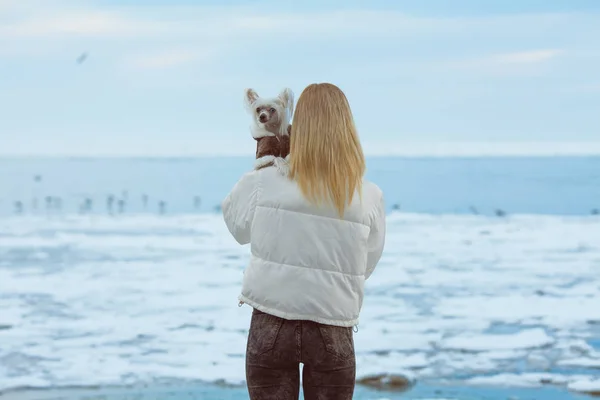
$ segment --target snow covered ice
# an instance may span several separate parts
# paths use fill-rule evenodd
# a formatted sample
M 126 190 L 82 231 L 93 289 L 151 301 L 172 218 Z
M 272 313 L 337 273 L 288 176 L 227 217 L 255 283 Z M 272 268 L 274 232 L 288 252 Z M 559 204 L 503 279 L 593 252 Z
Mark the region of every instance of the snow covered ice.
M 146 382 L 156 378 L 216 381 L 243 383 L 245 342 L 251 313 L 247 306 L 237 308 L 237 297 L 250 250 L 231 239 L 219 214 L 165 216 L 28 216 L 0 218 L 0 390 L 22 386 L 59 386 Z M 516 216 L 505 218 L 457 215 L 391 214 L 388 219 L 388 235 L 384 257 L 366 287 L 366 296 L 358 332 L 355 336 L 359 377 L 381 373 L 398 373 L 418 379 L 447 380 L 462 379 L 471 384 L 540 385 L 549 382 L 584 392 L 599 388 L 600 348 L 595 344 L 600 336 L 600 217 Z

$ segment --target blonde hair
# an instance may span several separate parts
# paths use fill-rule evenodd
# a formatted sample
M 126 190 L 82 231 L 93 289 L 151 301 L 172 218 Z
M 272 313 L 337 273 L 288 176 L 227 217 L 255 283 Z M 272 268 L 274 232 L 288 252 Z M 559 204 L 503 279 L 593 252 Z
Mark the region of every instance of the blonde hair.
M 290 140 L 290 178 L 295 180 L 304 196 L 311 202 L 317 204 L 329 200 L 337 210 L 340 217 L 343 217 L 346 206 L 350 204 L 356 191 L 361 195 L 362 181 L 366 169 L 364 155 L 356 129 L 348 100 L 342 91 L 335 85 L 328 83 L 312 84 L 305 88 L 298 99 L 292 123 L 292 132 Z

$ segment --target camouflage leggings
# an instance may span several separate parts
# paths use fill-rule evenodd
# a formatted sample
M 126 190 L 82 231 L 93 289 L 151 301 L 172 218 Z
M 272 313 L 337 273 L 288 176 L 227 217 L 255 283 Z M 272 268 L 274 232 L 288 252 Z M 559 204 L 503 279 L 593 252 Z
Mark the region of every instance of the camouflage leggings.
M 351 400 L 354 392 L 356 369 L 352 328 L 346 328 L 324 325 L 309 321 L 286 320 L 255 310 L 252 317 L 247 347 L 246 362 L 246 375 L 250 399 L 273 400 L 299 399 L 300 379 L 299 364 L 303 363 L 302 383 L 305 400 L 325 399 L 330 400 Z

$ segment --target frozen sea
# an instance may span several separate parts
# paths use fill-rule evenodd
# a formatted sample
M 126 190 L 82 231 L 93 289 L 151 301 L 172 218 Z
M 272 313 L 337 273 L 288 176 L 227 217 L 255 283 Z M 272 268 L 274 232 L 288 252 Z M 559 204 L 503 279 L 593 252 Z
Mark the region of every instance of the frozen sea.
M 237 296 L 250 249 L 238 245 L 229 235 L 216 206 L 252 161 L 244 158 L 164 159 L 70 159 L 0 158 L 0 399 L 90 398 L 89 388 L 100 387 L 105 399 L 244 399 L 244 352 L 251 309 L 237 306 Z M 382 260 L 368 283 L 358 332 L 355 336 L 359 378 L 397 374 L 417 383 L 402 399 L 576 399 L 579 393 L 600 392 L 600 211 L 600 157 L 489 158 L 374 158 L 369 160 L 368 176 L 385 190 L 389 210 L 387 243 Z M 398 394 L 359 386 L 356 399 L 396 399 Z M 137 392 L 122 391 L 131 385 Z

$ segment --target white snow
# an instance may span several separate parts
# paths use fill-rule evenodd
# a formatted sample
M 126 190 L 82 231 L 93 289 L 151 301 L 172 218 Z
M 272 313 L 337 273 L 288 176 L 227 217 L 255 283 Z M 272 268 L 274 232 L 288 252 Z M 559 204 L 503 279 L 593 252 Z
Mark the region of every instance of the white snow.
M 591 378 L 583 378 L 572 382 L 567 385 L 569 389 L 577 392 L 588 393 L 600 394 L 600 378 Z
M 0 218 L 0 390 L 23 385 L 42 386 L 146 382 L 159 377 L 238 383 L 244 382 L 244 356 L 250 309 L 236 307 L 243 269 L 248 260 L 249 248 L 239 246 L 229 235 L 219 215 L 168 216 L 131 216 L 117 217 L 87 216 Z M 400 374 L 416 379 L 447 379 L 466 374 L 474 377 L 468 383 L 539 386 L 548 381 L 580 391 L 581 386 L 598 384 L 580 370 L 598 371 L 600 356 L 589 340 L 598 337 L 598 325 L 590 322 L 600 320 L 600 219 L 595 217 L 522 216 L 491 218 L 477 216 L 392 214 L 388 218 L 388 235 L 384 257 L 366 286 L 366 295 L 358 332 L 355 336 L 359 377 L 382 373 Z M 559 366 L 562 373 L 537 372 Z
M 452 350 L 482 351 L 501 350 L 514 350 L 541 347 L 547 346 L 552 344 L 556 341 L 543 330 L 539 329 L 530 329 L 511 334 L 475 334 L 459 335 L 445 340 L 440 343 L 441 349 Z

